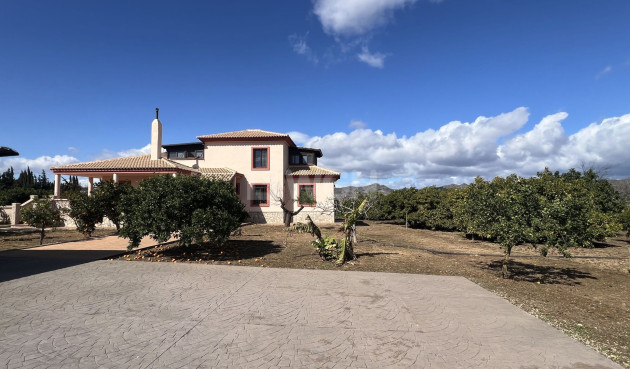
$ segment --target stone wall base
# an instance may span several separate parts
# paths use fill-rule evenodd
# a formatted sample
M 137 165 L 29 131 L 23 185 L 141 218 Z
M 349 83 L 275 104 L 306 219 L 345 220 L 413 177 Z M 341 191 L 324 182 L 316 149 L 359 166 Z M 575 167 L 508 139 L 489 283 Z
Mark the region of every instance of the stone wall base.
M 259 224 L 283 224 L 284 218 L 283 212 L 249 212 L 250 217 L 248 221 Z M 306 216 L 310 215 L 311 219 L 317 224 L 326 223 L 334 223 L 334 214 L 323 213 L 320 211 L 307 212 L 303 210 L 298 215 L 294 216 L 293 221 L 294 223 L 299 222 L 305 222 Z

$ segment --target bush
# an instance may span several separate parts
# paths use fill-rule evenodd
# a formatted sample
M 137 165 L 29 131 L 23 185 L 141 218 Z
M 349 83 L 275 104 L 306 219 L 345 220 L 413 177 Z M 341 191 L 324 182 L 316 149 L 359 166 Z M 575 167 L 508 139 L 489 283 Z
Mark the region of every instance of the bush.
M 0 190 L 0 206 L 5 205 L 9 205 L 13 203 L 23 203 L 29 200 L 31 195 L 37 195 L 40 197 L 46 197 L 52 193 L 52 191 L 43 190 L 30 188 L 12 188 L 8 189 Z
M 248 216 L 233 187 L 228 183 L 195 176 L 178 176 L 162 175 L 143 180 L 137 188 L 123 196 L 121 203 L 122 213 L 120 235 L 130 240 L 130 249 L 138 246 L 143 237 L 149 235 L 158 242 L 166 242 L 172 235 L 179 239 L 180 245 L 186 246 L 196 243 L 210 242 L 214 244 L 223 244 Z

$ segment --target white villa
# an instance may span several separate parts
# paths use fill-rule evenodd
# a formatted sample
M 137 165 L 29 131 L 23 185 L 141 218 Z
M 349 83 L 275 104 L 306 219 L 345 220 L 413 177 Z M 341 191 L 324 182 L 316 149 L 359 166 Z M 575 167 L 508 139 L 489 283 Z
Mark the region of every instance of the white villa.
M 334 202 L 334 182 L 340 178 L 340 173 L 317 166 L 317 159 L 323 156 L 320 149 L 297 147 L 289 135 L 256 129 L 197 136 L 198 142 L 162 145 L 162 124 L 156 115 L 151 128 L 151 150 L 149 155 L 145 155 L 71 164 L 50 168 L 55 175 L 54 197 L 59 199 L 61 174 L 88 177 L 88 193 L 92 192 L 93 178 L 129 183 L 135 187 L 143 179 L 160 174 L 183 175 L 201 175 L 230 182 L 234 186 L 252 221 L 260 223 L 283 223 L 283 213 L 278 200 L 283 199 L 289 210 L 296 211 L 300 206 L 295 199 L 304 191 L 311 192 L 319 206 Z M 298 221 L 309 215 L 317 222 L 334 222 L 334 214 L 322 211 L 321 207 L 311 205 L 304 208 L 294 220 Z

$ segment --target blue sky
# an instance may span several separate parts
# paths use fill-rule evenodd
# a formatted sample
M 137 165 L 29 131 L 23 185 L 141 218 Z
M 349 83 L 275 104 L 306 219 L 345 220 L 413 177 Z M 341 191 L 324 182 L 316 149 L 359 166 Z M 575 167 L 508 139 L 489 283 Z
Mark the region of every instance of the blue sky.
M 18 170 L 28 165 L 37 170 L 57 164 L 139 153 L 149 143 L 150 123 L 157 105 L 164 128 L 164 143 L 191 142 L 198 135 L 250 128 L 292 133 L 300 144 L 322 147 L 324 154 L 321 164 L 343 172 L 339 185 L 379 182 L 396 187 L 467 182 L 479 174 L 488 178 L 514 172 L 528 177 L 547 165 L 559 171 L 584 164 L 608 168 L 610 177 L 630 177 L 630 62 L 629 2 L 624 0 L 579 1 L 421 0 L 188 1 L 175 2 L 153 1 L 69 1 L 43 2 L 25 1 L 3 2 L 0 19 L 0 144 L 20 151 L 20 157 L 0 159 L 0 171 L 11 165 Z

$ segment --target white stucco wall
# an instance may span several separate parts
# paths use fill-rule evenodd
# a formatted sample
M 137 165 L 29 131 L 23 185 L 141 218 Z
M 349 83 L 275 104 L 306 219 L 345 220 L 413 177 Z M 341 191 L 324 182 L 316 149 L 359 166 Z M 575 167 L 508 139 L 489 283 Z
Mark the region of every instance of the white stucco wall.
M 313 177 L 288 177 L 287 180 L 288 193 L 291 199 L 295 199 L 299 196 L 298 189 L 300 184 L 310 184 L 314 185 L 315 191 L 315 198 L 317 205 L 313 207 L 305 207 L 294 219 L 294 221 L 303 221 L 308 214 L 315 222 L 322 223 L 334 223 L 334 213 L 333 209 L 334 201 L 334 179 L 318 176 Z M 298 201 L 293 201 L 293 210 L 299 209 Z
M 284 141 L 254 142 L 214 142 L 206 143 L 204 153 L 204 160 L 199 162 L 199 168 L 227 167 L 234 170 L 243 175 L 239 182 L 240 186 L 240 197 L 253 220 L 259 222 L 277 223 L 282 221 L 282 212 L 279 202 L 274 200 L 274 196 L 284 196 L 284 174 L 288 164 L 288 146 Z M 256 184 L 269 184 L 269 206 L 250 206 L 253 195 L 252 186 Z M 269 169 L 262 170 L 252 169 L 252 148 L 269 148 Z

